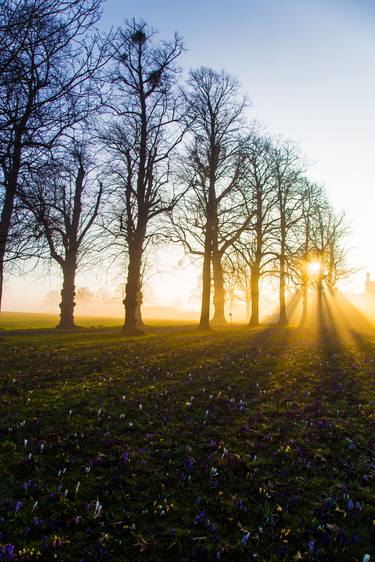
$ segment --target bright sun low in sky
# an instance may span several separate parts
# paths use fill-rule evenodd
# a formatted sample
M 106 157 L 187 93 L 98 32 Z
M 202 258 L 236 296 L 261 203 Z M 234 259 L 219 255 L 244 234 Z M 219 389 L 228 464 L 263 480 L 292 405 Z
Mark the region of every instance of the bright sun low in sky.
M 252 103 L 248 118 L 258 120 L 269 133 L 295 141 L 310 164 L 309 177 L 326 185 L 329 196 L 337 209 L 345 211 L 351 230 L 351 261 L 359 270 L 348 286 L 349 290 L 361 292 L 366 270 L 375 277 L 375 171 L 373 166 L 375 150 L 375 1 L 364 0 L 234 0 L 230 2 L 209 0 L 174 1 L 170 0 L 106 0 L 102 28 L 116 27 L 127 18 L 142 18 L 160 32 L 160 38 L 168 39 L 177 30 L 184 38 L 187 50 L 180 62 L 184 69 L 202 65 L 219 69 L 223 68 L 237 77 Z M 43 296 L 51 287 L 56 288 L 56 277 L 51 282 L 39 271 L 20 277 L 8 277 L 4 306 L 6 310 L 37 309 Z M 184 283 L 186 283 L 187 300 L 195 288 L 198 270 L 192 267 L 176 273 L 176 254 L 172 253 L 173 259 L 163 258 L 164 271 L 154 276 L 153 285 L 162 280 L 161 300 L 170 305 L 184 304 Z M 91 274 L 85 272 L 81 283 L 87 284 Z

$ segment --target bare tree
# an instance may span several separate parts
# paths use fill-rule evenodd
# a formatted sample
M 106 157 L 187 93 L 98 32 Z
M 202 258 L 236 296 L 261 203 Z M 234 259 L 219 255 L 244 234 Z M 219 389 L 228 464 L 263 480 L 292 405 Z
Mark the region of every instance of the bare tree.
M 237 299 L 245 303 L 246 309 L 246 320 L 249 321 L 251 312 L 251 297 L 250 274 L 250 270 L 248 262 L 244 257 L 242 251 L 237 251 L 241 244 L 235 244 L 229 252 L 224 256 L 223 267 L 225 275 L 226 287 L 226 292 L 231 293 L 233 302 Z
M 274 212 L 277 200 L 276 182 L 274 171 L 272 152 L 272 143 L 268 138 L 255 133 L 249 137 L 246 146 L 246 172 L 243 187 L 246 203 L 246 212 L 250 219 L 250 223 L 234 247 L 235 252 L 247 266 L 250 283 L 251 316 L 249 320 L 250 326 L 255 327 L 259 325 L 259 284 L 261 279 L 268 271 L 273 258 L 272 249 L 272 236 L 276 223 Z
M 159 228 L 153 226 L 162 215 L 172 210 L 178 199 L 171 191 L 170 185 L 171 173 L 171 159 L 184 134 L 184 126 L 182 122 L 182 105 L 176 90 L 177 70 L 175 63 L 183 51 L 182 39 L 176 34 L 171 41 L 159 43 L 155 41 L 155 33 L 143 22 L 132 20 L 119 32 L 114 59 L 115 63 L 110 75 L 113 88 L 111 108 L 113 116 L 112 121 L 103 134 L 111 158 L 110 175 L 114 187 L 113 202 L 114 207 L 107 229 L 115 235 L 117 240 L 122 239 L 126 248 L 128 269 L 124 303 L 125 307 L 125 321 L 123 329 L 125 333 L 133 334 L 142 333 L 138 327 L 142 264 L 145 247 L 150 237 L 154 236 Z
M 272 150 L 273 168 L 273 173 L 275 178 L 276 200 L 276 205 L 275 212 L 277 219 L 277 227 L 274 231 L 274 238 L 275 254 L 278 265 L 279 285 L 279 325 L 285 325 L 288 321 L 286 311 L 286 287 L 288 275 L 288 268 L 290 255 L 294 252 L 290 247 L 289 241 L 294 225 L 299 222 L 301 215 L 301 200 L 298 195 L 299 191 L 299 183 L 301 180 L 303 168 L 299 160 L 299 156 L 294 146 L 290 143 L 279 143 L 275 144 Z
M 5 261 L 13 257 L 10 246 L 12 221 L 17 200 L 17 188 L 22 168 L 37 160 L 42 150 L 50 150 L 62 132 L 87 116 L 88 112 L 95 109 L 94 101 L 99 86 L 92 81 L 105 61 L 103 45 L 95 34 L 88 35 L 99 17 L 102 0 L 4 0 L 0 5 L 1 46 L 0 55 L 0 183 L 2 190 L 0 197 L 0 307 L 1 302 Z
M 345 214 L 336 214 L 326 198 L 317 209 L 317 219 L 314 231 L 314 241 L 317 255 L 320 262 L 319 285 L 319 295 L 321 295 L 325 287 L 332 292 L 335 288 L 338 281 L 346 278 L 354 271 L 348 262 L 348 250 L 346 244 L 346 240 L 349 233 L 349 229 L 345 221 Z
M 97 217 L 103 192 L 102 182 L 97 179 L 93 171 L 96 166 L 89 153 L 87 143 L 72 141 L 67 148 L 48 160 L 32 176 L 28 176 L 27 183 L 19 188 L 20 198 L 34 220 L 29 223 L 35 238 L 47 253 L 61 268 L 63 279 L 61 295 L 59 328 L 69 329 L 74 327 L 75 283 L 77 269 L 89 252 L 93 250 L 94 239 L 89 237 L 89 232 Z M 45 255 L 44 251 L 39 251 L 39 255 Z
M 180 217 L 174 221 L 183 243 L 190 253 L 203 256 L 202 293 L 201 315 L 199 327 L 207 330 L 210 325 L 211 262 L 212 264 L 214 285 L 214 306 L 215 310 L 213 322 L 225 323 L 224 305 L 225 299 L 222 259 L 227 250 L 240 235 L 248 223 L 248 218 L 240 213 L 242 198 L 239 186 L 244 168 L 243 144 L 240 134 L 242 128 L 241 115 L 246 104 L 245 100 L 237 101 L 239 85 L 237 81 L 224 71 L 218 72 L 210 68 L 202 67 L 191 71 L 185 98 L 189 115 L 192 121 L 190 142 L 187 147 L 187 151 L 182 179 L 189 192 L 186 199 L 187 222 L 192 225 L 192 241 L 184 230 Z
M 302 178 L 299 187 L 299 193 L 300 203 L 299 207 L 300 213 L 298 221 L 294 223 L 291 235 L 292 240 L 290 245 L 291 249 L 289 263 L 289 270 L 291 274 L 292 280 L 302 296 L 302 314 L 301 323 L 305 325 L 308 319 L 309 295 L 309 291 L 319 272 L 319 254 L 316 241 L 316 236 L 320 209 L 327 203 L 323 189 L 318 185 L 311 182 L 306 178 Z

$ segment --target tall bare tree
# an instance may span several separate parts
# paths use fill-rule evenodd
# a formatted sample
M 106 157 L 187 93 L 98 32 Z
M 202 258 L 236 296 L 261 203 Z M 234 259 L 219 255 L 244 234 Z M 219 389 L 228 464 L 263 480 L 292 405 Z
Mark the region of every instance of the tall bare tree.
M 139 316 L 139 298 L 141 286 L 141 275 L 145 244 L 155 233 L 153 226 L 162 215 L 172 210 L 178 198 L 171 191 L 171 159 L 184 134 L 185 126 L 182 119 L 183 109 L 177 90 L 177 74 L 176 61 L 183 51 L 182 38 L 176 34 L 170 42 L 156 42 L 155 33 L 144 22 L 132 20 L 119 32 L 113 66 L 110 76 L 113 87 L 113 95 L 110 107 L 113 115 L 111 123 L 103 133 L 111 159 L 110 174 L 114 188 L 114 209 L 107 229 L 123 240 L 126 247 L 128 268 L 124 303 L 125 307 L 125 320 L 123 331 L 129 334 L 142 333 L 136 323 Z
M 291 238 L 295 238 L 291 242 L 291 248 L 289 264 L 292 280 L 302 296 L 302 313 L 301 324 L 306 324 L 308 320 L 309 298 L 309 291 L 319 272 L 318 266 L 319 262 L 319 255 L 316 242 L 316 231 L 318 224 L 319 213 L 322 205 L 325 205 L 325 195 L 323 189 L 318 185 L 311 182 L 306 178 L 302 178 L 299 185 L 300 211 L 299 219 L 294 225 Z
M 224 71 L 218 72 L 205 66 L 191 71 L 185 95 L 188 113 L 192 121 L 190 138 L 186 154 L 183 178 L 184 183 L 190 189 L 186 209 L 192 223 L 192 236 L 197 239 L 198 232 L 198 248 L 202 242 L 203 248 L 198 249 L 188 239 L 182 228 L 180 219 L 178 225 L 184 244 L 192 254 L 203 254 L 202 295 L 201 314 L 199 328 L 208 330 L 210 323 L 211 265 L 212 264 L 214 287 L 214 323 L 225 323 L 224 306 L 225 302 L 224 279 L 222 261 L 224 254 L 239 236 L 248 223 L 248 219 L 240 213 L 241 197 L 239 186 L 244 170 L 244 160 L 243 145 L 240 134 L 242 127 L 241 117 L 246 103 L 245 99 L 238 101 L 239 83 Z
M 77 270 L 87 256 L 94 248 L 95 239 L 89 236 L 98 214 L 103 192 L 103 184 L 97 177 L 95 161 L 90 154 L 87 141 L 73 141 L 48 160 L 32 175 L 27 177 L 27 182 L 19 187 L 19 195 L 31 218 L 29 225 L 41 247 L 38 253 L 43 256 L 47 255 L 58 264 L 61 269 L 63 280 L 61 295 L 59 328 L 69 329 L 74 327 L 75 281 Z
M 244 256 L 242 251 L 243 247 L 236 243 L 229 252 L 224 256 L 223 265 L 225 274 L 226 292 L 230 292 L 232 296 L 232 302 L 238 300 L 241 302 L 245 302 L 246 312 L 245 311 L 246 321 L 249 321 L 251 313 L 251 297 L 250 274 L 250 268 L 247 260 Z
M 99 17 L 102 0 L 4 0 L 0 5 L 1 46 L 0 53 L 0 183 L 2 190 L 0 197 L 0 302 L 1 306 L 5 260 L 12 258 L 10 241 L 12 224 L 17 197 L 17 188 L 22 168 L 37 160 L 42 150 L 50 150 L 61 133 L 67 128 L 85 118 L 88 112 L 95 109 L 94 97 L 97 93 L 98 85 L 93 82 L 98 70 L 104 63 L 104 46 L 92 30 Z
M 290 246 L 289 242 L 293 227 L 299 222 L 301 215 L 301 200 L 299 196 L 299 184 L 301 180 L 303 169 L 299 156 L 294 146 L 290 143 L 279 142 L 275 144 L 272 150 L 273 168 L 273 173 L 275 178 L 276 200 L 276 206 L 275 211 L 277 219 L 277 225 L 274 236 L 275 254 L 278 265 L 279 285 L 279 324 L 284 325 L 288 323 L 286 308 L 286 289 L 288 274 L 289 259 L 292 252 Z
M 335 289 L 338 281 L 347 278 L 354 270 L 348 263 L 348 249 L 346 245 L 346 240 L 349 232 L 349 228 L 345 221 L 345 214 L 337 214 L 326 198 L 320 205 L 317 210 L 317 219 L 314 231 L 314 241 L 317 255 L 320 261 L 319 290 L 320 296 L 325 287 L 331 291 Z
M 254 132 L 248 139 L 246 145 L 246 172 L 244 182 L 244 190 L 246 201 L 246 212 L 250 219 L 250 223 L 241 237 L 235 245 L 235 252 L 241 256 L 241 261 L 246 263 L 250 280 L 250 291 L 251 313 L 249 321 L 250 326 L 255 327 L 259 325 L 259 285 L 261 278 L 267 273 L 273 259 L 272 248 L 272 236 L 276 221 L 274 214 L 276 203 L 276 179 L 274 173 L 271 139 Z

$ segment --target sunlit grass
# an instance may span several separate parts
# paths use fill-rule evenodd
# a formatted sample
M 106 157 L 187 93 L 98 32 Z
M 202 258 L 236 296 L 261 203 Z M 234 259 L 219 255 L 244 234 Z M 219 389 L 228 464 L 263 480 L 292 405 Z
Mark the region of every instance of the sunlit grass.
M 40 313 L 8 312 L 2 312 L 0 315 L 0 330 L 32 330 L 53 328 L 57 326 L 60 317 L 56 314 Z M 103 328 L 119 327 L 123 324 L 123 319 L 118 317 L 88 316 L 82 316 L 78 315 L 76 318 L 76 325 L 86 328 Z M 145 321 L 148 326 L 187 326 L 192 325 L 192 321 L 183 320 L 151 319 L 146 318 Z
M 54 332 L 0 337 L 1 398 L 0 515 L 7 543 L 41 549 L 45 560 L 62 559 L 68 562 L 79 560 L 214 560 L 246 560 L 257 554 L 257 559 L 270 561 L 311 560 L 361 560 L 371 549 L 372 513 L 371 500 L 371 457 L 374 422 L 372 368 L 375 363 L 375 335 L 363 336 L 361 345 L 339 340 L 335 331 L 320 326 L 321 338 L 315 337 L 313 329 L 267 327 L 252 331 L 240 327 L 203 333 L 190 326 L 166 329 L 154 327 L 142 338 L 124 338 L 118 330 L 95 330 L 64 334 Z

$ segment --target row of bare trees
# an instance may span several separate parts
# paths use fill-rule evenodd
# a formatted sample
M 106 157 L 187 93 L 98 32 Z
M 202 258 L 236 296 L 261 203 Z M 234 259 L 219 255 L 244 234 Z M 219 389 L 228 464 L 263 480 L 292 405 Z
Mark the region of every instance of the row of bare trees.
M 206 330 L 210 325 L 211 294 L 213 285 L 214 323 L 224 323 L 228 282 L 247 301 L 253 327 L 259 324 L 259 289 L 262 278 L 270 274 L 279 278 L 280 323 L 286 323 L 286 287 L 292 283 L 303 295 L 305 318 L 310 280 L 308 265 L 313 258 L 320 261 L 319 283 L 332 287 L 346 270 L 343 218 L 334 215 L 322 188 L 308 181 L 299 153 L 292 144 L 267 137 L 246 121 L 247 99 L 240 96 L 239 83 L 226 72 L 203 67 L 191 71 L 187 82 L 182 86 L 177 62 L 184 50 L 183 41 L 177 34 L 169 41 L 159 42 L 154 31 L 141 21 L 131 20 L 122 28 L 103 37 L 95 28 L 101 13 L 102 0 L 5 0 L 0 7 L 0 156 L 1 160 L 0 279 L 0 305 L 5 265 L 32 258 L 53 259 L 62 270 L 60 328 L 74 327 L 75 281 L 78 268 L 92 255 L 125 257 L 127 266 L 124 332 L 138 333 L 141 325 L 142 279 L 146 250 L 156 244 L 180 243 L 191 256 L 202 259 L 202 301 L 200 327 Z

